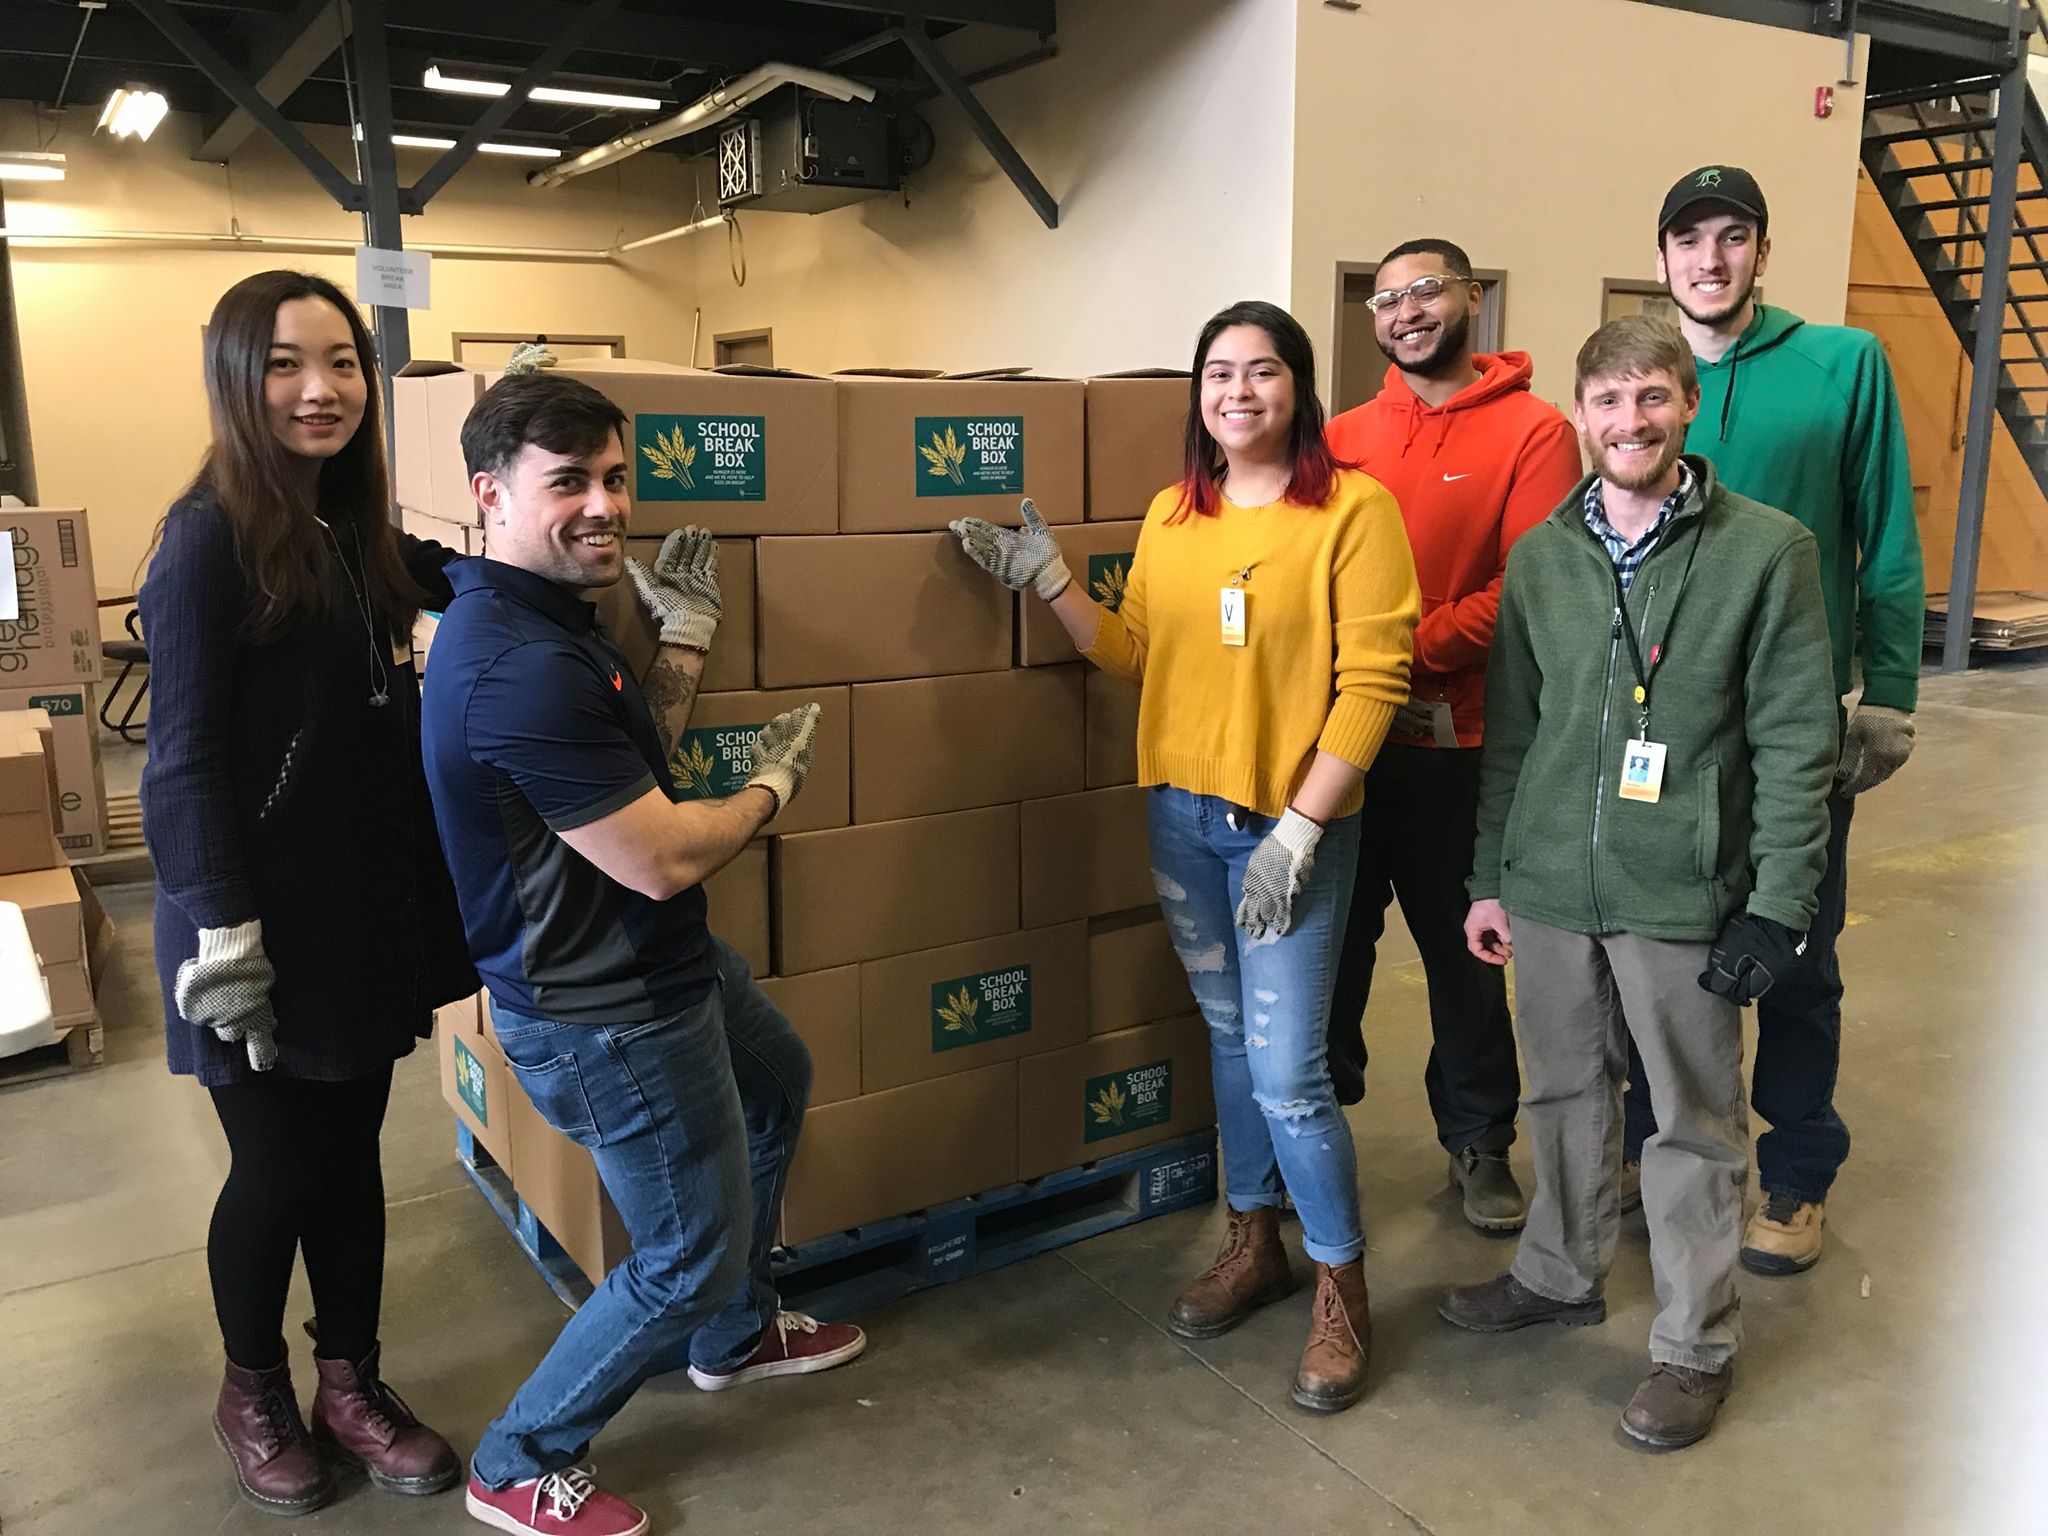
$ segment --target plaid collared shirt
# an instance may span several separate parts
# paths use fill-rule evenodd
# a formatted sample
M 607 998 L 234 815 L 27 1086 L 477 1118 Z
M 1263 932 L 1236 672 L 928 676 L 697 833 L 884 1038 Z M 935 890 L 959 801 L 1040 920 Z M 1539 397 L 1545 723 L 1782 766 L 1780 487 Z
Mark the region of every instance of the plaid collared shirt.
M 1673 516 L 1691 494 L 1698 478 L 1682 458 L 1678 460 L 1679 485 L 1663 502 L 1653 523 L 1643 536 L 1632 544 L 1610 524 L 1605 515 L 1601 479 L 1595 475 L 1584 496 L 1585 519 L 1588 527 L 1603 543 L 1615 565 L 1623 591 L 1628 591 L 1639 568 L 1656 545 Z

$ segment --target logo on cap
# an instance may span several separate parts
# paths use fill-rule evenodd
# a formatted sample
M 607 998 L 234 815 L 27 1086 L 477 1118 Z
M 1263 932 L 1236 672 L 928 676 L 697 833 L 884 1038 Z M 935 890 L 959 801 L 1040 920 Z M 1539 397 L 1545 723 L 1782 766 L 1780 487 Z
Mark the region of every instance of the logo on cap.
M 1700 188 L 1717 187 L 1721 184 L 1722 173 L 1719 168 L 1707 168 L 1700 172 L 1695 183 Z

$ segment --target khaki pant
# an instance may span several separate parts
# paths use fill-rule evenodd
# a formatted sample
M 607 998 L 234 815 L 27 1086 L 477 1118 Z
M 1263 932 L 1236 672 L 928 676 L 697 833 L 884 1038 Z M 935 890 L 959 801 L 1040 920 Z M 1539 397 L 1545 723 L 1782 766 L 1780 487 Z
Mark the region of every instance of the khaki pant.
M 1641 1053 L 1659 1129 L 1642 1148 L 1642 1189 L 1659 1311 L 1649 1335 L 1652 1360 L 1708 1371 L 1723 1369 L 1741 1342 L 1736 1280 L 1749 1152 L 1743 1089 L 1740 1010 L 1696 985 L 1710 946 L 1617 935 L 1591 938 L 1511 915 L 1516 964 L 1516 1013 L 1527 1084 L 1522 1113 L 1536 1169 L 1536 1188 L 1512 1272 L 1523 1285 L 1554 1300 L 1579 1301 L 1600 1294 L 1616 1250 L 1619 1225 L 1618 1190 L 1623 1134 L 1621 1099 L 1631 1035 Z

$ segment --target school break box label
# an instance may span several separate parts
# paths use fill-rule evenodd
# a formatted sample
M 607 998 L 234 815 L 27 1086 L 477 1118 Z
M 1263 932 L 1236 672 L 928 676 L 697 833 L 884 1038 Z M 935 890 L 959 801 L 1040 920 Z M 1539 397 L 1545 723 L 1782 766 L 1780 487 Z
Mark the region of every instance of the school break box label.
M 760 501 L 766 498 L 765 418 L 757 415 L 640 413 L 634 420 L 637 501 Z
M 1084 1085 L 1084 1142 L 1091 1143 L 1169 1122 L 1172 1118 L 1172 1061 L 1168 1059 L 1089 1078 Z
M 933 983 L 930 990 L 932 1051 L 943 1051 L 1028 1032 L 1032 1026 L 1031 967 L 1028 963 Z
M 1020 495 L 1024 488 L 1024 429 L 1022 416 L 915 416 L 916 493 L 919 497 L 999 494 Z

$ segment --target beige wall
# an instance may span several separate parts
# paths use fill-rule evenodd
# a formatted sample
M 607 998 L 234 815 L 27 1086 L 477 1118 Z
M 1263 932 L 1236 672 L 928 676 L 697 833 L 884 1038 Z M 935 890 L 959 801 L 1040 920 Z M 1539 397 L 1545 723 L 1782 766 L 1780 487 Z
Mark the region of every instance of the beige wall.
M 1144 366 L 1186 366 L 1199 324 L 1222 305 L 1246 296 L 1285 301 L 1289 236 L 1294 0 L 1061 0 L 1060 57 L 979 87 L 979 96 L 1062 206 L 1061 229 L 1047 231 L 948 102 L 925 107 L 940 144 L 934 164 L 912 178 L 910 199 L 884 198 L 813 216 L 741 213 L 749 280 L 734 285 L 723 234 L 690 237 L 705 316 L 705 355 L 713 333 L 772 327 L 777 364 L 816 372 L 867 364 L 955 369 L 1019 364 L 1066 376 Z
M 1843 319 L 1861 115 L 1860 91 L 1839 87 L 1831 120 L 1812 116 L 1814 86 L 1836 82 L 1844 64 L 1841 43 L 1622 0 L 1378 0 L 1353 13 L 1299 0 L 1292 308 L 1315 338 L 1327 377 L 1338 261 L 1373 262 L 1398 241 L 1432 234 L 1461 243 L 1478 266 L 1505 270 L 1505 346 L 1534 354 L 1536 392 L 1555 401 L 1568 400 L 1576 348 L 1599 322 L 1602 278 L 1654 278 L 1654 220 L 1661 195 L 1683 171 L 1717 159 L 1745 165 L 1757 175 L 1772 205 L 1773 253 L 1765 283 L 1769 299 L 1819 322 Z
M 27 245 L 14 246 L 13 268 L 40 501 L 88 506 L 99 580 L 111 586 L 132 577 L 164 508 L 192 474 L 206 437 L 199 348 L 201 327 L 219 294 L 244 275 L 282 265 L 320 272 L 354 291 L 353 255 L 272 249 L 214 250 L 107 244 Z M 70 156 L 64 183 L 9 183 L 6 222 L 13 231 L 126 230 L 227 232 L 236 218 L 246 233 L 360 240 L 361 219 L 338 210 L 304 171 L 260 134 L 249 140 L 231 171 L 188 158 L 202 130 L 194 118 L 172 116 L 146 145 L 91 138 L 91 115 L 78 113 L 52 147 Z M 432 307 L 410 317 L 413 355 L 446 357 L 454 331 L 552 330 L 621 333 L 641 355 L 682 357 L 688 350 L 692 312 L 688 256 L 668 245 L 608 266 L 441 257 L 432 264 Z M 521 163 L 481 156 L 462 171 L 422 216 L 405 219 L 407 241 L 594 249 L 611 246 L 622 227 L 636 234 L 674 223 L 688 207 L 690 172 L 669 156 L 647 155 L 544 193 L 524 186 Z M 0 143 L 31 143 L 31 118 L 18 104 L 0 102 Z M 400 175 L 415 179 L 433 162 L 433 151 L 400 150 Z M 316 141 L 337 157 L 348 149 L 338 132 L 313 130 Z

